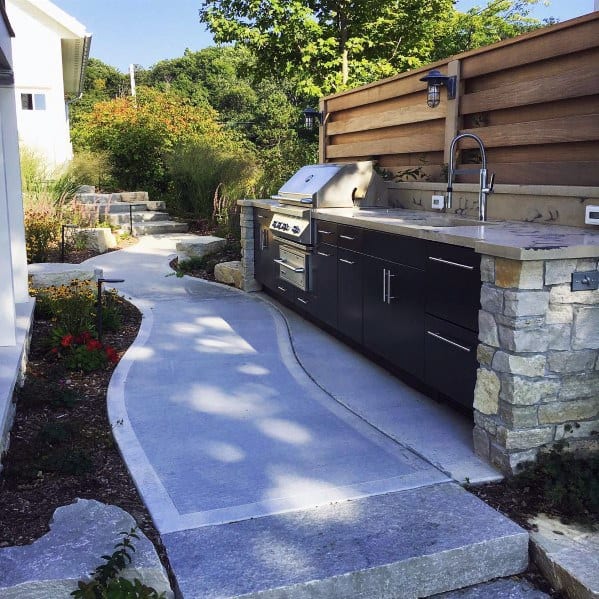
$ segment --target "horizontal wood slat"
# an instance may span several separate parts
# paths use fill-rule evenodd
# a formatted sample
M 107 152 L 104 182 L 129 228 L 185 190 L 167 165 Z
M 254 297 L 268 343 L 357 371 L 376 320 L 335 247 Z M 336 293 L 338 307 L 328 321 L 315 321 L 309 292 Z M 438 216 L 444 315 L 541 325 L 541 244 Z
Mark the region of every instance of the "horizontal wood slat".
M 327 134 L 331 135 L 362 131 L 382 128 L 445 118 L 446 114 L 446 103 L 434 110 L 425 105 L 413 105 L 400 110 L 393 110 L 381 112 L 374 111 L 370 114 L 337 122 L 335 121 L 328 124 L 327 129 Z
M 544 185 L 593 186 L 599 186 L 599 160 L 594 161 L 568 162 L 566 169 L 562 162 L 543 162 L 489 163 L 488 167 L 489 173 L 495 173 L 495 185 L 505 183 L 509 184 Z M 457 178 L 457 182 L 465 182 L 478 183 L 478 175 L 462 175 Z M 468 164 L 459 167 L 476 168 L 476 165 Z
M 591 141 L 599 138 L 599 113 L 593 114 L 502 125 L 469 129 L 462 131 L 478 135 L 487 147 L 515 146 L 584 141 Z M 472 148 L 477 146 L 473 140 L 466 139 L 459 143 L 461 148 Z
M 369 87 L 362 89 L 358 89 L 352 93 L 342 95 L 338 97 L 330 97 L 327 101 L 329 111 L 334 112 L 361 105 L 369 104 L 420 91 L 426 88 L 426 84 L 419 80 L 423 75 L 421 72 L 398 79 L 382 82 L 377 87 Z M 442 65 L 439 69 L 443 72 L 445 70 Z
M 377 156 L 386 154 L 407 153 L 431 151 L 439 151 L 443 146 L 444 135 L 441 131 L 439 134 L 417 135 L 413 135 L 362 142 L 351 143 L 327 146 L 326 151 L 326 158 L 332 158 L 358 156 Z
M 542 103 L 569 98 L 599 94 L 599 75 L 596 69 L 581 68 L 556 75 L 504 86 L 498 89 L 492 89 L 465 95 L 461 100 L 461 114 L 489 111 L 518 106 Z
M 555 31 L 546 31 L 544 35 L 516 40 L 508 46 L 501 46 L 490 49 L 480 54 L 462 59 L 462 78 L 466 79 L 493 72 L 509 69 L 521 65 L 547 59 L 564 54 L 570 54 L 599 46 L 599 20 L 594 19 L 589 21 L 581 23 L 574 27 L 560 29 Z

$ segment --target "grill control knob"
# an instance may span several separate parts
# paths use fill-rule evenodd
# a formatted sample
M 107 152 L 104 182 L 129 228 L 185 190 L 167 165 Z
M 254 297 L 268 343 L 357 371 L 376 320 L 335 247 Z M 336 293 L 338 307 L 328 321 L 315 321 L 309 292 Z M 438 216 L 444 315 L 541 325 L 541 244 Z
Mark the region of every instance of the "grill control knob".
M 297 234 L 301 233 L 300 232 L 300 227 L 297 225 L 295 225 L 292 229 L 292 233 Z

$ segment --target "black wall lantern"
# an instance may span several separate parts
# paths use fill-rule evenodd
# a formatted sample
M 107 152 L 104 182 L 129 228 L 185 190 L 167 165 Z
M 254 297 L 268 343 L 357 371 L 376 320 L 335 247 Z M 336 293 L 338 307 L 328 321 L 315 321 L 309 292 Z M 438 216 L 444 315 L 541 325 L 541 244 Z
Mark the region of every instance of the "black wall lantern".
M 303 110 L 304 122 L 304 126 L 306 130 L 312 131 L 316 123 L 322 124 L 323 118 L 323 113 L 312 107 L 308 107 Z
M 432 69 L 427 75 L 419 80 L 427 82 L 427 105 L 432 108 L 434 108 L 440 104 L 440 90 L 444 85 L 447 89 L 447 99 L 455 99 L 456 95 L 456 88 L 457 76 L 446 76 L 436 69 Z

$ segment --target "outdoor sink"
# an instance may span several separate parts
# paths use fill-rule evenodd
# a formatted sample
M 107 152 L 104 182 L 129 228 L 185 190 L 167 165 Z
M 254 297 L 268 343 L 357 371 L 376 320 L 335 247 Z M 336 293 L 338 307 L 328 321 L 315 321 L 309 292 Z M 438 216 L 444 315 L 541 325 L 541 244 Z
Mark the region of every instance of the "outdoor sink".
M 418 211 L 409 211 L 402 209 L 373 209 L 369 210 L 361 209 L 354 215 L 371 219 L 384 220 L 406 226 L 437 228 L 491 225 L 495 225 L 500 223 L 487 221 L 482 222 L 475 218 L 462 217 L 443 214 L 435 214 L 425 213 Z

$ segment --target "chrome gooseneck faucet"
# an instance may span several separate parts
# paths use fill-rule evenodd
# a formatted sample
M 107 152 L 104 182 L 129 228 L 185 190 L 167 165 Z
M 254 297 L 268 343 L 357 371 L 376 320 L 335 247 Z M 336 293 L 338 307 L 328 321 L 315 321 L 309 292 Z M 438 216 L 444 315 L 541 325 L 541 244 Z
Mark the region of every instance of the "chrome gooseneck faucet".
M 483 142 L 477 135 L 470 133 L 463 133 L 456 136 L 452 141 L 450 147 L 450 155 L 448 171 L 448 181 L 446 203 L 446 208 L 452 208 L 452 203 L 453 181 L 454 175 L 460 174 L 468 172 L 472 172 L 472 169 L 456 169 L 454 164 L 455 156 L 455 149 L 457 144 L 461 139 L 468 138 L 473 139 L 479 146 L 482 160 L 481 167 L 479 171 L 479 180 L 480 184 L 479 193 L 479 221 L 487 221 L 487 195 L 493 192 L 494 180 L 495 175 L 493 173 L 489 182 L 487 180 L 487 164 L 485 148 Z

